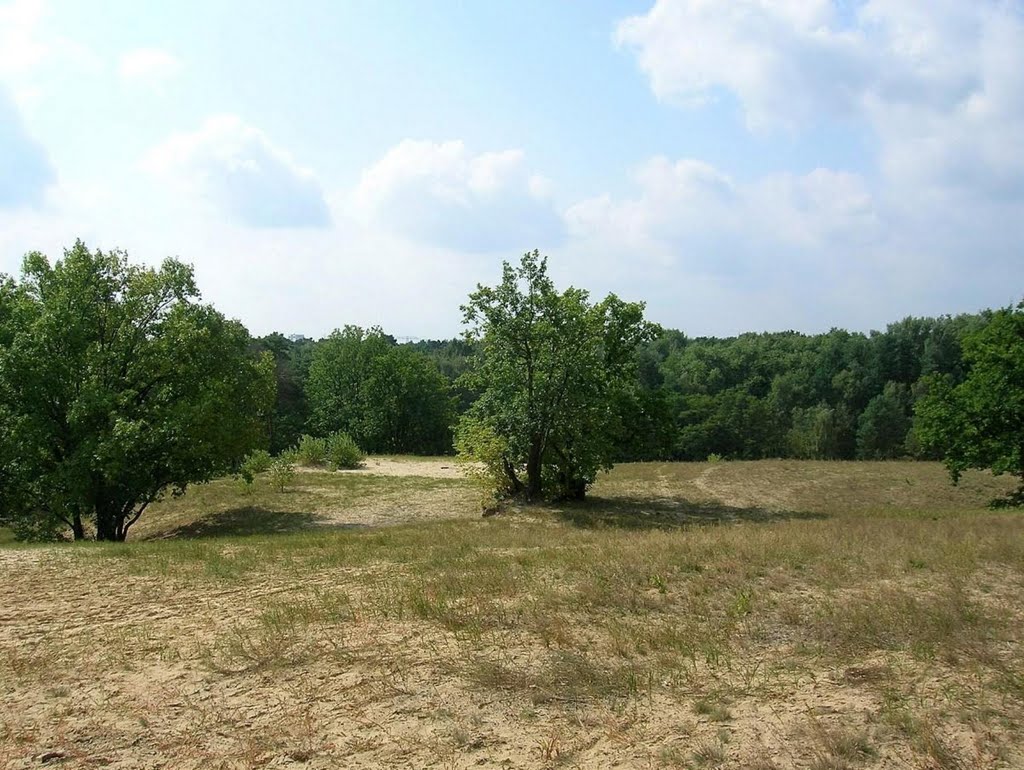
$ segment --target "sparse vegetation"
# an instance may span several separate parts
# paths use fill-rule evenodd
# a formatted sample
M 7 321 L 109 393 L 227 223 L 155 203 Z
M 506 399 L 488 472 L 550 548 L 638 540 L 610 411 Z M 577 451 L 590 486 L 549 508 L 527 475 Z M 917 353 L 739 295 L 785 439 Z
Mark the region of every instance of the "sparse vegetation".
M 448 461 L 370 458 L 358 473 L 298 472 L 282 496 L 261 475 L 243 499 L 230 479 L 196 487 L 183 497 L 158 503 L 138 536 L 153 539 L 114 547 L 10 547 L 0 550 L 0 569 L 11 589 L 0 631 L 0 672 L 15 706 L 0 712 L 8 755 L 19 761 L 65 745 L 90 747 L 74 763 L 92 756 L 130 756 L 136 734 L 179 767 L 210 766 L 237 749 L 257 764 L 295 756 L 349 766 L 446 760 L 452 767 L 505 756 L 522 766 L 640 764 L 664 767 L 867 768 L 881 760 L 898 766 L 1015 767 L 1024 760 L 1015 737 L 1024 721 L 1021 639 L 1024 519 L 1017 513 L 985 511 L 985 502 L 1011 485 L 985 474 L 969 474 L 953 489 L 938 464 L 781 462 L 623 465 L 597 481 L 590 502 L 480 518 L 471 481 L 443 476 Z M 356 521 L 403 525 L 366 531 L 329 530 Z M 406 467 L 438 477 L 382 475 Z M 124 712 L 140 715 L 137 727 L 118 721 Z M 46 595 L 18 588 L 39 584 L 46 574 Z M 120 688 L 94 705 L 111 680 Z M 124 652 L 117 660 L 98 653 L 114 647 Z

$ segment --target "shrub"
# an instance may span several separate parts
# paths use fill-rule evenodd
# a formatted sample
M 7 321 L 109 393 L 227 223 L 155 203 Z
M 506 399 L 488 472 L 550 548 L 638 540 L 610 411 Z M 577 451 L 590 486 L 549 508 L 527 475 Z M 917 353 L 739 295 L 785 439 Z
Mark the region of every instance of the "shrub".
M 272 463 L 273 459 L 268 451 L 261 449 L 257 449 L 248 454 L 244 459 L 242 463 L 242 467 L 247 469 L 254 474 L 262 473 L 268 471 Z
M 296 457 L 299 464 L 306 466 L 322 466 L 327 464 L 328 456 L 328 443 L 326 439 L 307 435 L 303 435 L 300 439 L 296 448 Z
M 251 486 L 257 474 L 266 472 L 270 469 L 272 462 L 272 456 L 265 450 L 258 449 L 253 451 L 244 458 L 239 467 L 239 475 L 247 487 Z
M 288 485 L 294 481 L 295 475 L 295 469 L 294 464 L 284 457 L 280 456 L 272 461 L 268 470 L 269 479 L 273 488 L 280 492 L 284 492 Z
M 502 462 L 508 447 L 508 442 L 487 425 L 475 420 L 463 418 L 457 426 L 455 437 L 455 444 L 457 452 L 456 461 L 464 472 L 479 488 L 481 496 L 481 506 L 485 512 L 493 512 L 499 501 L 510 496 L 514 492 L 509 483 L 509 479 Z
M 330 435 L 326 440 L 327 448 L 327 458 L 330 465 L 336 469 L 341 468 L 349 469 L 360 467 L 365 455 L 352 437 L 344 432 L 337 432 Z
M 295 447 L 291 447 L 282 451 L 278 454 L 277 459 L 280 459 L 289 464 L 294 465 L 298 465 L 300 461 L 298 449 Z
M 721 462 L 725 459 L 721 454 L 715 453 L 710 453 L 707 457 L 707 463 L 717 463 Z

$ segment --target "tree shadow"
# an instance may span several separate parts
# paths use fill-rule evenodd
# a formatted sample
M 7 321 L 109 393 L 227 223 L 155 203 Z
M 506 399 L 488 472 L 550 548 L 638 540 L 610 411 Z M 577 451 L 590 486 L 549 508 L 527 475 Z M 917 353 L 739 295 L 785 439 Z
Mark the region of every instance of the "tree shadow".
M 694 501 L 682 498 L 599 497 L 590 495 L 585 501 L 563 503 L 552 509 L 559 518 L 580 528 L 600 528 L 604 527 L 637 530 L 678 529 L 696 525 L 725 524 L 744 522 L 765 523 L 789 519 L 818 520 L 828 518 L 825 513 L 773 510 L 757 507 L 735 507 L 712 501 Z
M 281 511 L 249 506 L 222 511 L 171 530 L 155 534 L 145 539 L 190 539 L 295 533 L 320 528 L 345 529 L 361 529 L 361 524 L 336 524 L 319 515 L 309 512 Z

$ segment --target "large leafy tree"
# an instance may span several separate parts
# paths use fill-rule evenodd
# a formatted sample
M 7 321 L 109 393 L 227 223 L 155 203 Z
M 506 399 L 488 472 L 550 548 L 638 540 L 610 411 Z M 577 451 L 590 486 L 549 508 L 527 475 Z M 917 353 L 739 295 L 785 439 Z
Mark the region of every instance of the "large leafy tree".
M 366 330 L 353 326 L 348 326 L 316 344 L 312 356 L 305 390 L 311 409 L 310 426 L 322 436 L 338 430 L 348 432 L 363 449 L 372 452 L 407 452 L 417 454 L 431 454 L 451 452 L 451 426 L 454 406 L 450 385 L 434 361 L 411 347 L 395 344 L 395 340 L 378 328 Z
M 250 352 L 250 337 L 243 326 L 201 303 L 190 266 L 167 259 L 158 270 L 130 264 L 124 252 L 90 252 L 80 241 L 53 265 L 38 252 L 26 256 L 20 283 L 4 277 L 0 297 L 0 497 L 6 517 L 27 533 L 67 526 L 78 540 L 86 536 L 90 523 L 97 539 L 121 541 L 151 503 L 169 491 L 181 493 L 189 483 L 204 481 L 230 468 L 244 453 L 265 442 L 264 426 L 274 398 L 273 361 Z
M 1002 502 L 1024 505 L 1024 301 L 1015 307 L 995 311 L 986 325 L 966 335 L 962 341 L 964 360 L 969 372 L 961 383 L 954 385 L 949 377 L 935 376 L 926 383 L 928 391 L 916 404 L 915 435 L 926 449 L 935 449 L 941 453 L 955 483 L 966 469 L 989 469 L 996 474 L 1013 474 L 1021 480 L 1017 491 Z
M 582 498 L 599 470 L 609 468 L 616 450 L 615 439 L 622 434 L 620 420 L 623 397 L 637 387 L 637 347 L 653 338 L 656 328 L 643 320 L 643 304 L 624 302 L 614 295 L 592 305 L 587 292 L 573 287 L 559 293 L 547 273 L 547 261 L 536 251 L 525 254 L 517 268 L 505 262 L 501 283 L 494 287 L 478 286 L 463 309 L 468 339 L 477 345 L 479 364 L 469 375 L 480 396 L 459 425 L 459 450 L 488 464 L 503 493 L 535 500 L 544 497 Z

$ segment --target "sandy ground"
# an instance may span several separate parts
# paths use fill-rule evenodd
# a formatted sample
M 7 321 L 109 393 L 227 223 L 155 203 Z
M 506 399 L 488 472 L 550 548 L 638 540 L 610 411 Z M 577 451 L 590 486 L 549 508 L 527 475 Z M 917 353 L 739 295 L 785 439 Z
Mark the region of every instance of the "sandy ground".
M 632 700 L 561 699 L 540 688 L 534 695 L 481 689 L 462 676 L 466 666 L 479 659 L 527 669 L 559 652 L 515 638 L 467 641 L 424 622 L 391 622 L 359 614 L 332 630 L 332 639 L 308 639 L 308 647 L 267 652 L 294 658 L 294 664 L 261 668 L 259 644 L 275 645 L 272 638 L 253 643 L 251 660 L 226 658 L 222 645 L 268 601 L 288 602 L 347 581 L 344 572 L 314 574 L 299 580 L 193 591 L 127 580 L 107 585 L 102 564 L 88 566 L 90 581 L 75 582 L 83 573 L 58 553 L 36 552 L 38 559 L 0 550 L 0 577 L 6 593 L 0 620 L 0 645 L 23 656 L 8 667 L 17 674 L 5 683 L 0 715 L 0 768 L 16 770 L 47 766 L 74 768 L 382 768 L 644 768 L 667 767 L 790 768 L 941 768 L 917 759 L 879 727 L 879 682 L 913 661 L 896 655 L 836 668 L 802 669 L 789 675 L 757 668 L 763 656 L 785 657 L 785 649 L 753 650 L 749 661 L 725 680 L 721 671 L 706 671 L 705 691 L 750 677 L 749 694 L 730 700 L 728 721 L 694 712 L 693 699 L 668 693 L 662 682 L 642 682 L 642 696 Z M 833 729 L 867 731 L 877 754 L 850 764 L 814 764 L 821 735 Z M 978 764 L 948 764 L 948 768 L 1021 766 L 992 761 L 984 733 L 964 729 L 941 738 Z M 966 686 L 953 667 L 937 666 L 917 696 L 939 705 L 946 689 Z M 693 761 L 704 750 L 711 759 Z
M 473 666 L 498 665 L 512 671 L 535 671 L 567 654 L 557 643 L 526 638 L 512 630 L 473 638 L 425 621 L 385 617 L 360 607 L 371 592 L 396 580 L 396 565 L 330 569 L 239 584 L 201 583 L 132 572 L 131 561 L 89 559 L 86 551 L 54 548 L 0 552 L 0 770 L 37 768 L 348 768 L 696 768 L 850 770 L 857 768 L 1024 768 L 1021 748 L 1006 753 L 1007 732 L 1016 728 L 969 727 L 969 715 L 943 730 L 939 740 L 956 750 L 948 764 L 912 750 L 879 720 L 886 707 L 886 687 L 913 681 L 911 698 L 925 713 L 952 707 L 951 693 L 973 692 L 981 686 L 958 671 L 955 661 L 935 661 L 919 676 L 920 663 L 898 653 L 833 665 L 786 667 L 793 645 L 787 637 L 766 637 L 725 671 L 695 660 L 692 691 L 656 681 L 639 682 L 636 698 L 560 698 L 560 681 L 539 682 L 532 690 L 480 686 L 468 672 Z M 250 634 L 260 613 L 273 606 L 293 607 L 340 586 L 348 593 L 352 614 L 321 626 L 299 641 L 271 628 L 256 636 Z M 327 513 L 333 523 L 378 526 L 422 517 L 423 503 L 412 500 Z M 461 476 L 454 462 L 379 458 L 353 473 L 450 478 Z M 862 731 L 871 737 L 872 755 L 826 764 L 820 748 L 830 730 Z M 753 491 L 718 486 L 725 467 L 695 468 L 692 487 L 735 506 L 746 504 Z M 696 698 L 729 689 L 728 719 L 696 712 Z M 586 625 L 564 618 L 576 649 L 590 638 Z M 666 481 L 652 484 L 647 494 L 670 496 L 679 490 Z M 782 491 L 759 504 L 786 506 L 788 493 Z M 1001 584 L 1019 586 L 1019 576 L 1009 576 Z M 430 515 L 443 516 L 434 499 Z
M 465 474 L 453 458 L 438 459 L 434 458 L 420 458 L 398 459 L 383 457 L 370 457 L 364 463 L 362 468 L 338 471 L 342 473 L 367 473 L 386 476 L 413 476 L 442 479 L 449 478 L 465 478 Z
M 659 682 L 643 683 L 649 692 L 637 702 L 561 699 L 539 691 L 533 699 L 518 693 L 480 690 L 460 675 L 468 656 L 528 668 L 553 652 L 509 638 L 507 646 L 490 639 L 469 643 L 424 622 L 387 622 L 359 616 L 344 624 L 333 641 L 311 640 L 315 654 L 292 667 L 270 668 L 223 660 L 212 643 L 244 625 L 261 602 L 307 595 L 311 579 L 324 588 L 345 580 L 344 574 L 318 574 L 294 583 L 269 583 L 239 588 L 176 593 L 171 586 L 127 582 L 102 589 L 102 568 L 87 584 L 75 585 L 68 561 L 56 555 L 33 562 L 0 551 L 0 579 L 9 592 L 0 621 L 0 645 L 23 651 L 16 681 L 5 683 L 0 767 L 20 770 L 45 765 L 80 768 L 250 768 L 265 767 L 366 768 L 677 767 L 672 756 L 688 757 L 703 746 L 720 746 L 727 733 L 728 768 L 750 767 L 772 759 L 775 767 L 811 767 L 813 738 L 793 743 L 810 725 L 851 727 L 868 725 L 880 704 L 862 685 L 892 664 L 869 662 L 853 671 L 825 669 L 770 683 L 771 698 L 763 693 L 732 702 L 728 724 L 694 712 L 691 701 L 667 694 Z M 903 768 L 909 757 L 897 752 L 871 767 Z

